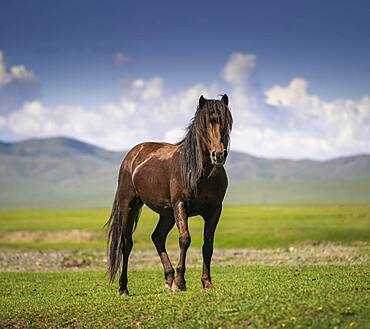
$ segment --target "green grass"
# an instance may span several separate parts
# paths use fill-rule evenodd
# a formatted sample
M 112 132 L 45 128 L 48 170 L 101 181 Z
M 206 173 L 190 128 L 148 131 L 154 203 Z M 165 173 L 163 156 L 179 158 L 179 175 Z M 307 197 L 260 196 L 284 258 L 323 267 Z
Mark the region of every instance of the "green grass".
M 213 267 L 213 279 L 216 289 L 209 291 L 202 291 L 200 282 L 201 268 L 189 268 L 186 273 L 188 292 L 169 294 L 164 293 L 163 271 L 158 263 L 158 269 L 146 270 L 130 270 L 129 275 L 129 288 L 132 295 L 128 298 L 116 298 L 117 283 L 112 287 L 108 285 L 105 272 L 0 273 L 0 327 L 85 327 L 210 328 L 238 328 L 242 327 L 261 328 L 366 328 L 370 322 L 370 265 L 348 266 L 285 266 L 271 267 L 263 266 Z M 357 241 L 370 242 L 370 205 L 322 205 L 318 206 L 225 206 L 215 239 L 215 248 L 264 247 L 283 247 L 307 241 L 331 241 L 342 244 L 351 244 Z M 31 249 L 57 249 L 105 248 L 105 237 L 102 228 L 109 214 L 110 209 L 60 209 L 0 210 L 0 247 Z M 81 230 L 93 233 L 91 240 L 77 242 L 62 240 L 57 242 L 52 239 L 36 241 L 11 241 L 6 237 L 19 231 L 67 235 L 73 230 Z M 136 249 L 154 249 L 149 237 L 157 222 L 157 215 L 145 208 L 134 236 Z M 203 222 L 200 217 L 189 219 L 193 247 L 200 247 L 202 243 Z M 175 228 L 169 237 L 168 248 L 178 248 L 177 232 Z
M 47 327 L 66 326 L 103 327 L 196 328 L 203 327 L 220 328 L 246 327 L 259 328 L 367 328 L 370 322 L 369 308 L 370 302 L 370 266 L 339 267 L 331 266 L 312 266 L 308 267 L 231 267 L 214 269 L 214 281 L 216 289 L 209 291 L 202 291 L 200 283 L 200 269 L 191 269 L 187 272 L 188 292 L 167 294 L 163 292 L 163 273 L 159 270 L 136 270 L 129 273 L 131 297 L 125 298 L 116 297 L 116 286 L 108 287 L 104 272 L 58 273 L 0 273 L 0 327 L 16 326 L 27 327 Z
M 351 243 L 355 241 L 370 241 L 370 205 L 338 205 L 324 206 L 225 206 L 217 229 L 215 245 L 217 248 L 272 247 L 282 247 L 306 241 L 328 241 L 344 243 Z M 105 238 L 103 226 L 109 215 L 110 209 L 74 209 L 26 210 L 19 209 L 15 210 L 0 210 L 0 246 L 11 248 L 41 249 L 64 248 L 105 248 Z M 70 231 L 71 230 L 87 230 L 93 232 L 91 240 L 79 242 L 61 241 L 11 241 L 1 237 L 10 232 L 23 231 L 50 232 Z M 150 236 L 157 222 L 158 215 L 144 207 L 134 238 L 136 249 L 144 249 L 153 248 Z M 199 248 L 202 244 L 203 220 L 198 217 L 190 218 L 190 230 L 192 237 L 192 246 Z M 176 248 L 178 244 L 177 240 L 178 235 L 175 227 L 169 236 L 168 243 L 168 248 Z

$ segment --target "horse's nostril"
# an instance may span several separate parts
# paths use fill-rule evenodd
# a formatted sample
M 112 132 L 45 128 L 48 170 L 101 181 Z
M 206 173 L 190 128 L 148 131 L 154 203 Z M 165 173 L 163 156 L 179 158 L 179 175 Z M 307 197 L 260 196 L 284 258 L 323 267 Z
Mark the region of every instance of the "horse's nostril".
M 211 154 L 212 158 L 216 158 L 216 151 L 212 151 Z
M 226 158 L 228 154 L 228 151 L 226 150 L 224 150 L 224 158 Z
M 219 151 L 217 152 L 216 153 L 216 158 L 217 162 L 221 163 L 222 162 L 223 162 L 224 155 L 223 151 Z

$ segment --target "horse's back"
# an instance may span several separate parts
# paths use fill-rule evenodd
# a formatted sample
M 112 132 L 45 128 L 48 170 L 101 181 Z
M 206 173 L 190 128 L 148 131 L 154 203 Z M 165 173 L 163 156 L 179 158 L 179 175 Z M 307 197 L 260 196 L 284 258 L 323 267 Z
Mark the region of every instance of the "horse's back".
M 129 169 L 132 175 L 136 167 L 140 165 L 144 162 L 156 157 L 162 159 L 169 158 L 174 152 L 177 148 L 177 145 L 161 142 L 143 142 L 133 147 L 126 155 L 123 161 L 122 165 L 125 169 Z

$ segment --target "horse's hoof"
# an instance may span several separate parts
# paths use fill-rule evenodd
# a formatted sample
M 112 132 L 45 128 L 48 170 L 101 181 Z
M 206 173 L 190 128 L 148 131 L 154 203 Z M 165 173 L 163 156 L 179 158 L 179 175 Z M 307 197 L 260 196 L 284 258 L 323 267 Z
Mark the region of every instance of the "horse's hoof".
M 175 280 L 172 285 L 171 289 L 173 292 L 177 292 L 186 291 L 186 288 L 184 284 L 184 286 L 180 286 L 180 288 L 175 282 Z
M 129 293 L 127 289 L 123 290 L 120 289 L 118 292 L 118 297 L 128 297 L 129 295 Z
M 167 283 L 165 285 L 165 292 L 169 293 L 172 292 L 171 286 Z
M 212 283 L 208 282 L 207 282 L 203 284 L 203 289 L 213 289 L 214 287 Z

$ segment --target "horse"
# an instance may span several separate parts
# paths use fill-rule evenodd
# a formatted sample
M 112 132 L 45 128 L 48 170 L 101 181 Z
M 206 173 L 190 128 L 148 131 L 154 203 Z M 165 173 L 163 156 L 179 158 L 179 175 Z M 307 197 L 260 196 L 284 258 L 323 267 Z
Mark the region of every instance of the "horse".
M 183 139 L 175 144 L 160 142 L 145 142 L 137 145 L 128 152 L 121 164 L 118 177 L 118 185 L 113 204 L 111 214 L 106 224 L 108 233 L 108 271 L 110 284 L 112 283 L 122 263 L 118 295 L 129 295 L 127 273 L 129 256 L 133 246 L 132 235 L 138 222 L 143 203 L 159 215 L 159 221 L 151 237 L 163 265 L 166 291 L 186 291 L 185 270 L 186 254 L 191 242 L 188 226 L 188 217 L 200 215 L 204 218 L 204 243 L 202 248 L 203 266 L 201 281 L 203 288 L 213 288 L 211 277 L 211 261 L 215 231 L 222 209 L 222 204 L 228 184 L 227 176 L 223 166 L 228 155 L 233 119 L 228 105 L 229 99 L 225 93 L 220 100 L 208 99 L 201 96 L 194 116 L 187 128 Z M 165 245 L 167 236 L 176 223 L 179 234 L 180 257 L 176 270 L 177 276 L 167 254 Z

